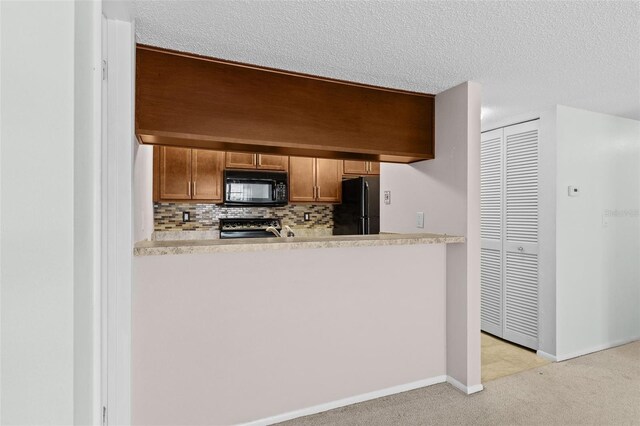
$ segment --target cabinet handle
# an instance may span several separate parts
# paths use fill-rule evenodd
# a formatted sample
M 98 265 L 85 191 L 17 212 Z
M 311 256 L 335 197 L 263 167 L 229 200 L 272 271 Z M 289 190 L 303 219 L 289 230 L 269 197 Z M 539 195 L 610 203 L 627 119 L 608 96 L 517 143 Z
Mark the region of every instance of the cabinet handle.
M 319 201 L 320 195 L 320 188 L 321 187 L 317 186 L 317 192 L 316 199 L 318 199 Z
M 188 184 L 188 197 L 191 197 L 191 181 L 189 181 Z
M 193 181 L 193 195 L 195 198 L 196 194 L 196 181 Z
M 368 174 L 371 170 L 371 163 L 367 161 L 366 164 L 366 171 Z

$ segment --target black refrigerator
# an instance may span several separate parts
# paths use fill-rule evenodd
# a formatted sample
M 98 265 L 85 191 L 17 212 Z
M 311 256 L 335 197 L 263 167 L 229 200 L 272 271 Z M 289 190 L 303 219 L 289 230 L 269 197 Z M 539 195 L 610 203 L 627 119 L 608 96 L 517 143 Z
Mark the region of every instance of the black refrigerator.
M 356 235 L 379 234 L 380 229 L 379 208 L 380 198 L 380 189 L 379 176 L 368 176 L 344 180 L 342 183 L 342 204 L 334 206 L 334 211 L 333 215 L 334 223 L 333 235 Z

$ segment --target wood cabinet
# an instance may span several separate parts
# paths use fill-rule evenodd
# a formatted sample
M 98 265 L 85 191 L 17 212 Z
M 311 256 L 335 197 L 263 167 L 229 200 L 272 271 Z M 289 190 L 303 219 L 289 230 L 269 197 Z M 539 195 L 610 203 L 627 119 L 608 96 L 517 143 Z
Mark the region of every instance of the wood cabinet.
M 343 173 L 350 175 L 380 175 L 380 162 L 362 161 L 344 160 L 343 169 L 344 169 Z
M 189 201 L 193 200 L 213 202 L 222 202 L 222 182 L 225 156 L 223 152 L 183 148 L 165 147 L 154 147 L 154 201 Z
M 342 161 L 330 159 L 320 159 L 301 157 L 290 157 L 289 162 L 289 196 L 290 202 L 310 202 L 337 203 L 341 202 Z
M 288 156 L 273 155 L 263 154 L 257 154 L 256 167 L 258 169 L 267 170 L 284 171 L 288 171 L 288 166 L 289 160 Z
M 227 152 L 226 155 L 225 167 L 231 169 L 257 169 L 262 170 L 285 171 L 288 169 L 288 156 L 259 154 Z
M 411 162 L 434 158 L 435 95 L 384 88 L 244 64 L 148 46 L 138 45 L 136 50 L 135 113 L 135 131 L 140 143 L 205 149 L 342 159 L 349 158 L 368 161 Z
M 223 166 L 224 153 L 215 151 L 192 149 L 192 200 L 212 200 L 222 202 L 223 195 L 222 192 Z
M 233 169 L 256 169 L 256 154 L 250 153 L 243 153 L 227 152 L 226 154 L 225 167 Z
M 191 199 L 191 149 L 162 147 L 160 149 L 159 198 L 165 200 L 187 200 Z

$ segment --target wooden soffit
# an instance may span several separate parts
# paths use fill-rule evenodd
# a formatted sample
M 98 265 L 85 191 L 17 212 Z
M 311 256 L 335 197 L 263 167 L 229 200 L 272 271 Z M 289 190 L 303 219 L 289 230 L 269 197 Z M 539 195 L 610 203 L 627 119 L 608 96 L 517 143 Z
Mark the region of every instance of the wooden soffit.
M 140 143 L 243 152 L 257 152 L 290 155 L 405 163 L 434 158 L 434 96 L 430 95 L 376 87 L 220 60 L 142 45 L 138 45 L 136 55 L 136 133 Z

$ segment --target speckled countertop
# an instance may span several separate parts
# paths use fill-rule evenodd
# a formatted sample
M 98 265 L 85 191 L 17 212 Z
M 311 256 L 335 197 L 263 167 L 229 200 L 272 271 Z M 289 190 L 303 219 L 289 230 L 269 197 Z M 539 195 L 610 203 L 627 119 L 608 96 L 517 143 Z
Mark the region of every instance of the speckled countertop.
M 421 234 L 390 234 L 339 236 L 276 238 L 242 239 L 228 239 L 165 241 L 143 241 L 136 244 L 134 248 L 134 255 L 139 256 L 212 253 L 223 252 L 243 252 L 273 250 L 284 250 L 314 248 L 361 247 L 372 246 L 407 245 L 426 244 L 465 243 L 465 237 L 436 234 L 419 233 Z

